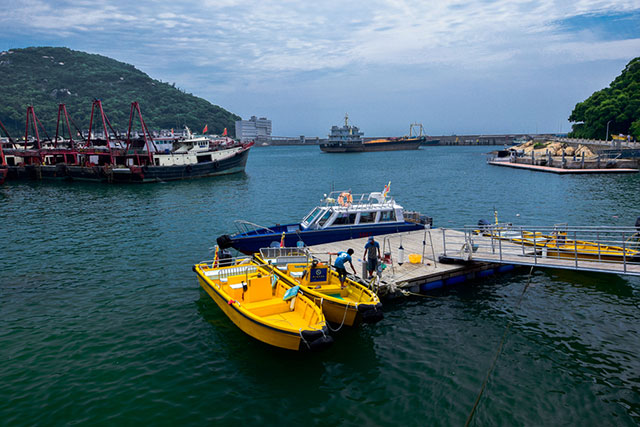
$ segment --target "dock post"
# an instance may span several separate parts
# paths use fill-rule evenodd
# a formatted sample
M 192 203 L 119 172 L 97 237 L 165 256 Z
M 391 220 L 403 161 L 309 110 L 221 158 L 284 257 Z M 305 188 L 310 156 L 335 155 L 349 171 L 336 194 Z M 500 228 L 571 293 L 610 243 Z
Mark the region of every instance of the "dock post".
M 626 249 L 625 234 L 626 233 L 622 232 L 623 254 L 623 269 L 625 273 L 627 272 L 626 253 Z
M 443 240 L 443 249 L 444 255 L 445 257 L 447 256 L 446 241 L 445 230 L 446 229 L 442 228 Z
M 578 267 L 578 262 L 577 243 L 577 231 L 574 231 L 574 248 L 575 264 L 576 270 Z

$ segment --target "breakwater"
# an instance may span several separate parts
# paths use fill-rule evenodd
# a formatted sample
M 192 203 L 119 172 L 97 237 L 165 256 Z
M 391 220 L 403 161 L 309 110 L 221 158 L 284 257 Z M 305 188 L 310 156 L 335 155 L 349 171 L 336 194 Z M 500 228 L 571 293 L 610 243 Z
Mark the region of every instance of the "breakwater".
M 553 134 L 497 134 L 493 135 L 479 134 L 472 134 L 470 135 L 453 135 L 429 136 L 425 145 L 458 146 L 498 145 L 508 145 L 512 144 L 514 140 L 524 138 L 538 140 L 555 138 Z M 275 136 L 270 139 L 264 139 L 258 142 L 258 145 L 270 146 L 299 145 L 317 145 L 328 142 L 328 138 L 312 137 L 303 136 L 293 137 Z M 363 137 L 364 141 L 383 138 L 385 137 Z

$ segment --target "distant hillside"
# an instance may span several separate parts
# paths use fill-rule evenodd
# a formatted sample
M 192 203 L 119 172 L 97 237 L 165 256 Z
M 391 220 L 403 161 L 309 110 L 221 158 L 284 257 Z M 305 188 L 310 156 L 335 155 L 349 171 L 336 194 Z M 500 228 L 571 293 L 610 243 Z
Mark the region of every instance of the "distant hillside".
M 235 133 L 235 120 L 240 120 L 238 116 L 201 98 L 185 93 L 172 85 L 155 80 L 133 66 L 106 57 L 63 48 L 34 47 L 23 49 L 15 49 L 0 53 L 0 118 L 14 138 L 23 135 L 26 118 L 26 106 L 33 105 L 37 116 L 52 138 L 55 133 L 58 105 L 64 102 L 71 117 L 81 129 L 88 129 L 92 102 L 96 98 L 102 100 L 104 110 L 114 127 L 121 129 L 127 128 L 131 102 L 139 101 L 146 125 L 152 129 L 180 129 L 187 125 L 195 132 L 201 132 L 204 126 L 208 125 L 209 133 L 221 133 L 226 127 L 231 135 Z
M 575 123 L 569 136 L 579 138 L 605 139 L 607 130 L 607 123 L 609 122 L 609 135 L 616 134 L 632 134 L 636 140 L 640 139 L 640 56 L 629 62 L 621 74 L 611 83 L 609 87 L 596 92 L 584 101 L 577 104 L 568 120 Z

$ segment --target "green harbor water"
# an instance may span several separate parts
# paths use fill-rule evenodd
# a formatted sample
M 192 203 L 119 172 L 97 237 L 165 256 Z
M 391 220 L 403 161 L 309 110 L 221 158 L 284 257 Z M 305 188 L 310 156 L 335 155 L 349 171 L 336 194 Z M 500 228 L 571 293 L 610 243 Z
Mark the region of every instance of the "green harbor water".
M 452 227 L 475 223 L 498 209 L 501 220 L 522 224 L 633 225 L 640 214 L 640 175 L 559 176 L 485 165 L 486 147 L 427 147 L 418 151 L 325 155 L 316 147 L 257 147 L 251 151 L 245 174 L 156 185 L 120 186 L 57 182 L 10 182 L 0 188 L 0 228 L 3 238 L 0 260 L 0 425 L 220 424 L 401 425 L 464 425 L 508 325 L 512 323 L 471 425 L 639 425 L 640 417 L 640 282 L 638 278 L 554 270 L 534 270 L 521 304 L 517 304 L 529 277 L 527 268 L 435 292 L 428 297 L 412 297 L 386 302 L 383 322 L 335 333 L 335 345 L 321 354 L 301 354 L 272 348 L 251 339 L 234 326 L 199 286 L 191 265 L 212 256 L 209 251 L 218 235 L 234 231 L 234 219 L 244 219 L 264 225 L 298 221 L 332 188 L 358 192 L 379 191 L 391 180 L 391 193 L 402 206 L 433 216 L 435 226 Z

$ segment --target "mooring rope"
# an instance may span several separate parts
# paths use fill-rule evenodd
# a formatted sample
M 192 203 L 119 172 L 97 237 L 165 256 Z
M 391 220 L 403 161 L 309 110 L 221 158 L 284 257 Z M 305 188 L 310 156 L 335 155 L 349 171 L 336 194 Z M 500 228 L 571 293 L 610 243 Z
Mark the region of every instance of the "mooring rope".
M 493 360 L 484 380 L 480 390 L 469 415 L 465 423 L 465 427 L 469 426 L 479 402 L 488 382 L 490 376 L 496 365 L 498 358 L 501 353 L 505 340 L 510 328 L 513 323 L 513 319 L 509 321 L 506 327 Z M 517 310 L 520 305 L 524 295 L 528 288 L 531 282 L 532 274 L 534 266 L 532 266 L 530 270 L 529 276 L 526 284 L 519 298 L 515 308 Z
M 345 309 L 342 321 L 340 325 L 337 329 L 333 329 L 329 324 L 329 322 L 327 322 L 327 327 L 333 332 L 338 332 L 343 326 L 345 321 L 349 306 L 349 302 L 345 305 Z

